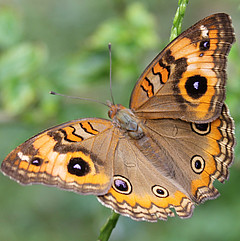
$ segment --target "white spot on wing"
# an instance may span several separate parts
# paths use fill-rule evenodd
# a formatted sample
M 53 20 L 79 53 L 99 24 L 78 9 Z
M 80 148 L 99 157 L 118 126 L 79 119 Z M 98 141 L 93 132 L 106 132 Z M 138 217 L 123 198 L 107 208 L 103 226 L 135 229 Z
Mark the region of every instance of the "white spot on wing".
M 18 152 L 17 154 L 22 161 L 26 161 L 29 162 L 30 160 L 29 156 L 25 155 L 21 152 Z
M 203 25 L 202 26 L 201 24 L 200 29 L 202 33 L 202 37 L 204 38 L 208 38 L 208 32 L 209 32 L 207 28 Z

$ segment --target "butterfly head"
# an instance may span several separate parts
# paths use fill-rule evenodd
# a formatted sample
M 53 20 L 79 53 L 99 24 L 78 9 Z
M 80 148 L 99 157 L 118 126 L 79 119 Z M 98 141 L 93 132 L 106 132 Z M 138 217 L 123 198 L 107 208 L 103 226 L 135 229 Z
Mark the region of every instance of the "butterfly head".
M 109 102 L 109 103 L 106 104 L 110 107 L 110 108 L 108 112 L 108 114 L 109 118 L 113 119 L 120 110 L 125 109 L 126 109 L 125 107 L 120 104 L 117 104 L 115 105 Z

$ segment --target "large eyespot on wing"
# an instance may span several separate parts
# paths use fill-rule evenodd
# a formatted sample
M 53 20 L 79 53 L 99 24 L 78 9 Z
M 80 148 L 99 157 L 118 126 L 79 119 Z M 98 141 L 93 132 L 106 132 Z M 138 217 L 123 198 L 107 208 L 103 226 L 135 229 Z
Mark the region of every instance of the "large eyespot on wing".
M 65 189 L 74 191 L 83 194 L 105 194 L 110 187 L 113 174 L 112 162 L 115 148 L 117 144 L 117 139 L 112 137 L 115 130 L 112 125 L 112 122 L 107 120 L 94 118 L 89 118 L 69 122 L 49 129 L 31 138 L 11 152 L 5 159 L 1 166 L 1 171 L 8 176 L 22 184 L 27 184 L 40 183 L 48 185 L 53 185 Z
M 174 118 L 194 122 L 202 123 L 216 119 L 221 114 L 222 105 L 225 98 L 226 66 L 227 56 L 232 44 L 235 40 L 235 36 L 230 17 L 226 14 L 220 13 L 205 18 L 194 25 L 185 31 L 169 44 L 150 64 L 143 73 L 136 84 L 131 96 L 130 107 L 138 117 L 149 119 L 168 118 Z

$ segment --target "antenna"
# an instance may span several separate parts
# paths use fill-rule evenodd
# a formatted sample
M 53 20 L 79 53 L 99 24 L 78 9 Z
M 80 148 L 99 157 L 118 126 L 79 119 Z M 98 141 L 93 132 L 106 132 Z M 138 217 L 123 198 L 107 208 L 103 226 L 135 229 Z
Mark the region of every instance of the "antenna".
M 109 75 L 110 81 L 110 93 L 112 101 L 112 104 L 115 105 L 112 91 L 112 62 L 111 47 L 111 43 L 108 44 L 109 51 L 110 65 L 110 71 Z
M 77 99 L 89 101 L 99 103 L 108 107 L 111 107 L 113 103 L 114 106 L 115 105 L 114 102 L 112 91 L 112 65 L 111 48 L 111 43 L 109 43 L 108 46 L 109 50 L 110 66 L 110 75 L 109 73 L 110 81 L 110 91 L 112 102 L 111 104 L 110 101 L 107 101 L 107 103 L 105 103 L 95 99 L 79 97 L 75 96 L 70 96 L 62 94 L 52 91 L 48 92 L 52 95 L 56 95 L 65 97 L 73 99 Z
M 73 99 L 77 99 L 89 101 L 99 103 L 104 105 L 108 107 L 109 107 L 109 105 L 105 103 L 98 100 L 89 98 L 85 98 L 74 96 L 70 96 L 62 94 L 52 91 L 48 92 L 52 95 L 56 95 L 65 97 Z

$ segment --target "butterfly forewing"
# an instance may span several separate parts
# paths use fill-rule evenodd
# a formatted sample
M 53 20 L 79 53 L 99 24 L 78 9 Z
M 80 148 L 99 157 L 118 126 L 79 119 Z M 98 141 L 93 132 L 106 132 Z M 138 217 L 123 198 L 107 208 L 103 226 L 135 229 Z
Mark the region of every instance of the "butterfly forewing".
M 235 40 L 234 33 L 230 17 L 226 14 L 223 13 L 210 16 L 200 21 L 184 32 L 169 44 L 153 61 L 146 69 L 136 84 L 131 96 L 130 107 L 138 117 L 149 119 L 168 118 L 177 118 L 188 121 L 197 122 L 205 122 L 214 120 L 220 115 L 223 101 L 225 98 L 225 89 L 226 75 L 225 71 L 226 65 L 226 57 L 232 44 Z
M 111 122 L 107 120 L 94 118 L 79 120 L 69 122 L 47 130 L 36 136 L 31 138 L 11 152 L 2 163 L 1 170 L 8 175 L 22 184 L 42 183 L 49 185 L 54 185 L 64 189 L 68 189 L 85 194 L 100 194 L 105 193 L 110 188 L 113 173 L 112 166 L 113 155 L 116 143 L 116 139 L 112 138 L 114 130 Z

